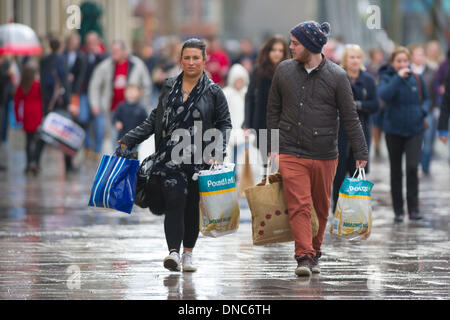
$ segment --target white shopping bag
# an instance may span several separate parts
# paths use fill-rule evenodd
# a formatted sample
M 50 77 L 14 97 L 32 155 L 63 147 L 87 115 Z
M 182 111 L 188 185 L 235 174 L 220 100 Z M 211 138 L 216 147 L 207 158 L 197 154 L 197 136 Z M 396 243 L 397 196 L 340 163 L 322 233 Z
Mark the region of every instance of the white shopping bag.
M 235 179 L 234 164 L 226 164 L 214 167 L 209 170 L 204 170 L 199 172 L 198 179 L 200 198 L 200 230 L 204 236 L 217 237 L 236 232 L 239 226 L 240 212 L 238 200 L 238 196 Z
M 358 168 L 352 178 L 346 177 L 343 183 L 339 190 L 339 196 L 333 221 L 330 228 L 330 233 L 337 236 L 344 237 L 354 240 L 357 239 L 367 239 L 371 232 L 372 221 L 371 194 L 374 184 L 366 180 L 364 169 Z M 359 170 L 359 174 L 357 178 L 354 177 Z

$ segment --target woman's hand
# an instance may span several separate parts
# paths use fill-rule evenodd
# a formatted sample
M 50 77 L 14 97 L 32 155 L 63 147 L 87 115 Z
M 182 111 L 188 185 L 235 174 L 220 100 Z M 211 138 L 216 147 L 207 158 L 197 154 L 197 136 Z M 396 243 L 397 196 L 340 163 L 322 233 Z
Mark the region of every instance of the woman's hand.
M 412 71 L 408 68 L 402 68 L 404 69 L 400 69 L 398 72 L 398 75 L 403 78 L 404 78 L 408 77 L 411 72 Z
M 126 150 L 128 148 L 126 144 L 122 143 L 122 141 L 120 140 L 116 141 L 118 142 L 123 150 Z

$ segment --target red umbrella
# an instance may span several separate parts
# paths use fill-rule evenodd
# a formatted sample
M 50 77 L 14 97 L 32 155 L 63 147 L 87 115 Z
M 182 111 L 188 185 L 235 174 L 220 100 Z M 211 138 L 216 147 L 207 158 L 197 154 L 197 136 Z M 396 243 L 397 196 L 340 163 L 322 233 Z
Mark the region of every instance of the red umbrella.
M 22 24 L 12 23 L 7 24 L 0 26 L 0 54 L 8 54 L 17 56 L 22 55 L 38 55 L 42 53 L 42 49 L 38 39 L 34 31 L 28 26 Z

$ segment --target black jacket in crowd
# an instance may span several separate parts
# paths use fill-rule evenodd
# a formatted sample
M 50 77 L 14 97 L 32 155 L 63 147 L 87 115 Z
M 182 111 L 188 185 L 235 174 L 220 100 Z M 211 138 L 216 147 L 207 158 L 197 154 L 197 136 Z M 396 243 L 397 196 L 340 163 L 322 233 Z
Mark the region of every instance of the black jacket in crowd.
M 441 109 L 438 126 L 438 130 L 441 131 L 448 131 L 449 127 L 450 111 L 450 69 L 449 71 L 446 78 L 445 85 L 445 91 L 444 95 L 442 99 Z
M 107 56 L 107 54 L 92 54 L 87 52 L 84 54 L 85 58 L 86 70 L 84 73 L 80 89 L 80 94 L 88 94 L 88 90 L 90 81 L 94 71 L 98 64 L 100 64 Z
M 77 49 L 76 54 L 76 58 L 71 68 L 68 64 L 69 62 L 69 51 L 64 51 L 63 55 L 66 66 L 69 74 L 72 74 L 74 77 L 72 82 L 69 82 L 69 86 L 70 94 L 81 94 L 81 88 L 85 75 L 87 68 L 87 63 L 86 58 L 84 53 Z
M 132 103 L 125 101 L 120 103 L 115 111 L 113 115 L 113 124 L 120 121 L 123 125 L 123 129 L 119 133 L 118 139 L 122 138 L 125 134 L 138 126 L 145 121 L 148 115 L 146 111 L 138 102 Z
M 68 81 L 68 73 L 67 66 L 62 55 L 56 53 L 52 53 L 40 59 L 40 74 L 41 90 L 44 112 L 46 115 L 49 111 L 49 104 L 56 91 L 56 84 L 59 83 L 60 89 L 58 93 L 57 92 L 58 98 L 57 102 L 52 109 L 66 109 L 69 103 L 70 97 L 70 87 Z
M 266 116 L 268 99 L 273 76 L 266 75 L 266 76 L 260 74 L 257 67 L 256 67 L 250 76 L 250 80 L 247 92 L 245 98 L 245 118 L 243 127 L 249 129 L 253 129 L 257 131 L 260 129 L 267 129 L 267 120 Z
M 212 80 L 208 78 L 204 90 L 195 106 L 200 111 L 202 122 L 203 134 L 206 130 L 214 128 L 218 129 L 222 133 L 223 139 L 223 154 L 226 155 L 226 148 L 228 140 L 227 130 L 232 129 L 231 119 L 226 98 L 219 85 L 215 84 Z M 163 125 L 163 116 L 168 104 L 168 96 L 178 77 L 174 77 L 166 80 L 163 86 L 159 99 L 158 105 L 141 125 L 130 131 L 121 139 L 121 143 L 125 144 L 130 149 L 146 140 L 153 134 L 155 134 L 155 144 L 157 152 L 162 137 Z M 209 143 L 215 143 L 213 141 Z

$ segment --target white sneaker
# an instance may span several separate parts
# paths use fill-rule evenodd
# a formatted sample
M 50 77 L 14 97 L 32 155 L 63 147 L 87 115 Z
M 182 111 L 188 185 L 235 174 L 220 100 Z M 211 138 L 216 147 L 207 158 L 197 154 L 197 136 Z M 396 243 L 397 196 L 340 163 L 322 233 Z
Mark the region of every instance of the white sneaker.
M 169 270 L 172 271 L 181 271 L 180 262 L 180 256 L 178 252 L 174 251 L 173 250 L 164 260 L 164 267 Z
M 183 266 L 183 272 L 193 272 L 197 271 L 197 268 L 193 265 L 192 260 L 192 253 L 190 252 L 184 252 L 182 256 L 181 262 Z

